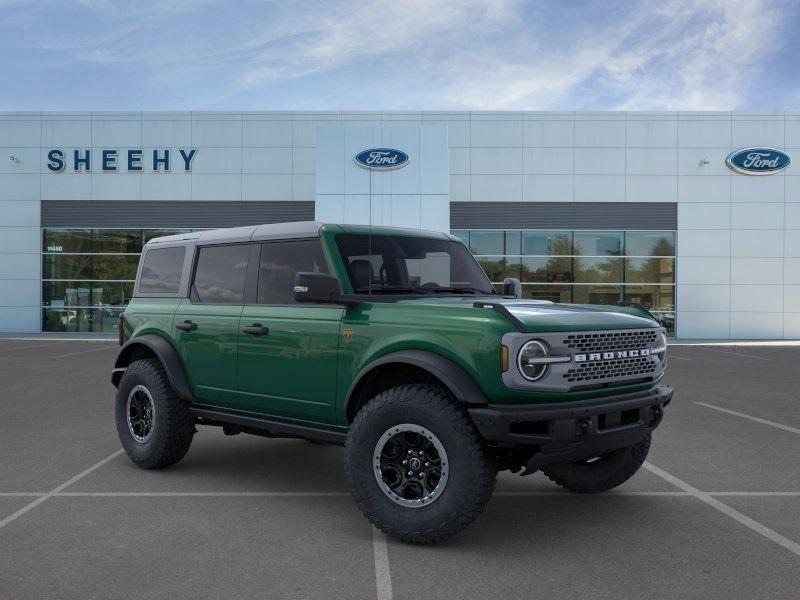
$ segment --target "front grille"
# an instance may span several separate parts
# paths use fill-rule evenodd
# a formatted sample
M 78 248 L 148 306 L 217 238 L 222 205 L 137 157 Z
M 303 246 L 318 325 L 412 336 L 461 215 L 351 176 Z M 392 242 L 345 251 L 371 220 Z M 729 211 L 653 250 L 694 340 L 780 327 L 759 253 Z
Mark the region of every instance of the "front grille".
M 573 350 L 577 353 L 602 352 L 607 351 L 649 348 L 655 344 L 658 334 L 658 329 L 648 329 L 646 330 L 626 330 L 590 333 L 572 334 L 567 336 L 562 342 L 564 346 Z
M 653 357 L 645 357 L 623 358 L 605 360 L 583 363 L 578 366 L 568 369 L 562 376 L 567 382 L 574 383 L 582 382 L 595 383 L 610 380 L 623 379 L 646 378 L 653 377 L 658 370 L 659 362 Z

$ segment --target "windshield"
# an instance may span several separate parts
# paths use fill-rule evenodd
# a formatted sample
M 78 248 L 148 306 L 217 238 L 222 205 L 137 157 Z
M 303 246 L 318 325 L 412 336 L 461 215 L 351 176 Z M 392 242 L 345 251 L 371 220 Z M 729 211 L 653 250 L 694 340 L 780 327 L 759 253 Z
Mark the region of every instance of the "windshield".
M 335 237 L 355 293 L 435 294 L 440 293 L 467 294 L 495 294 L 492 286 L 485 274 L 466 247 L 459 242 L 448 240 L 386 235 L 366 235 L 340 234 Z

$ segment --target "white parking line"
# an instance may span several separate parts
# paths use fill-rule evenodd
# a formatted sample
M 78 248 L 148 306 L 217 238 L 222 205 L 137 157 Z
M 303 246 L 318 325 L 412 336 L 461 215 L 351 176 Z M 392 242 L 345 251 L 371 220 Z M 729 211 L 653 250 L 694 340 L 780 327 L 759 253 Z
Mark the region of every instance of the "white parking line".
M 703 348 L 706 350 L 712 352 L 720 353 L 724 354 L 755 359 L 770 362 L 772 361 L 772 359 L 754 355 L 745 353 L 716 349 L 718 348 Z
M 715 492 L 706 492 L 709 496 L 720 497 L 800 497 L 800 492 L 792 491 L 763 492 L 755 491 L 717 491 Z
M 707 493 L 701 491 L 671 474 L 646 461 L 643 466 L 651 472 L 726 515 L 800 557 L 800 544 L 785 537 L 764 525 L 745 515 Z
M 15 520 L 55 495 L 61 492 L 66 488 L 112 460 L 121 454 L 124 450 L 120 449 L 68 480 L 58 486 L 47 493 L 39 497 L 9 516 L 0 521 L 0 528 Z
M 703 402 L 695 402 L 695 404 L 718 411 L 736 416 L 786 431 L 797 434 L 800 434 L 800 429 L 749 415 L 714 405 Z
M 387 542 L 384 534 L 373 526 L 372 528 L 374 561 L 376 584 L 376 596 L 377 600 L 392 600 L 393 594 L 389 563 Z
M 99 351 L 112 349 L 117 347 L 116 343 L 115 345 L 111 346 L 97 348 L 93 348 L 86 350 L 64 354 L 51 356 L 48 358 L 54 359 L 68 357 L 72 356 L 85 354 L 87 353 Z
M 0 353 L 14 352 L 25 351 L 23 350 L 33 349 L 44 346 L 48 346 L 53 344 L 53 342 L 42 343 L 22 346 L 18 346 L 8 347 L 0 346 Z
M 8 341 L 44 341 L 52 343 L 53 342 L 105 342 L 116 341 L 116 338 L 112 336 L 107 336 L 95 338 L 87 337 L 75 337 L 71 338 L 65 337 L 51 337 L 38 336 L 34 337 L 0 337 L 0 343 Z
M 515 491 L 495 491 L 493 496 L 508 497 L 536 497 L 589 498 L 609 498 L 623 496 L 688 496 L 687 492 L 671 491 L 615 491 L 602 495 L 580 494 L 573 494 L 567 491 L 563 490 L 550 492 L 546 491 L 537 492 Z
M 62 492 L 54 495 L 61 497 L 347 497 L 351 495 L 346 492 Z

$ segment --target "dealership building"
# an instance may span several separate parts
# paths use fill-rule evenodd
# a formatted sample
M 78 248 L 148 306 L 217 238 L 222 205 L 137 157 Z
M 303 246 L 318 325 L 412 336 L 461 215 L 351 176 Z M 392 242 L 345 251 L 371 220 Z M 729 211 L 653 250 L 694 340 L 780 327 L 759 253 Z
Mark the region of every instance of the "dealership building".
M 800 166 L 791 164 L 792 155 L 800 152 L 800 113 L 660 112 L 286 112 L 0 112 L 0 332 L 114 332 L 116 317 L 130 298 L 141 247 L 151 237 L 188 230 L 302 220 L 402 226 L 452 232 L 468 244 L 495 284 L 514 276 L 523 282 L 523 296 L 569 303 L 638 303 L 650 309 L 676 337 L 684 339 L 800 339 Z M 371 164 L 368 151 L 377 151 L 387 164 Z

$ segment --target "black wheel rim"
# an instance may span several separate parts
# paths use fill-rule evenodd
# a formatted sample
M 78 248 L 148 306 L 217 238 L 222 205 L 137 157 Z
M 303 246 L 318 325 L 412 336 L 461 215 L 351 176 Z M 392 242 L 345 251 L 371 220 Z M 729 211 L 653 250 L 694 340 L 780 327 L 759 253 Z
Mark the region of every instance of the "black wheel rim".
M 155 406 L 153 399 L 149 391 L 145 386 L 137 385 L 130 392 L 128 396 L 126 410 L 129 431 L 134 440 L 142 444 L 147 442 L 152 435 L 154 426 Z
M 379 439 L 373 454 L 373 465 L 375 477 L 381 490 L 394 502 L 404 507 L 417 508 L 428 505 L 437 499 L 443 491 L 447 483 L 449 468 L 446 452 L 439 439 L 429 430 L 418 425 L 408 424 L 401 424 L 388 429 Z

